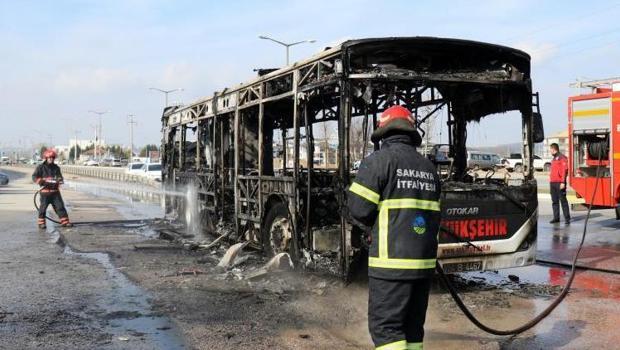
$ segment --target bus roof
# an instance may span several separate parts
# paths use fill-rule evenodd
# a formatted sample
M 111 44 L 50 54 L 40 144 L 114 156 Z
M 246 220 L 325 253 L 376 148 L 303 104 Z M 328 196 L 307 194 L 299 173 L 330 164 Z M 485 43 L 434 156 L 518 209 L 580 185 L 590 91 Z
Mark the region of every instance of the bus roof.
M 236 92 L 290 73 L 299 68 L 330 57 L 336 57 L 343 54 L 344 49 L 349 55 L 361 52 L 377 52 L 381 54 L 381 50 L 387 50 L 391 47 L 399 49 L 406 49 L 417 53 L 421 56 L 430 55 L 452 55 L 456 52 L 469 59 L 471 64 L 475 64 L 474 60 L 484 61 L 485 57 L 495 58 L 500 57 L 517 67 L 527 80 L 530 74 L 530 55 L 520 50 L 500 45 L 468 40 L 448 38 L 426 37 L 387 37 L 385 38 L 372 38 L 358 39 L 345 41 L 333 47 L 328 48 L 310 57 L 287 66 L 272 71 L 231 88 L 225 88 L 220 91 L 215 91 L 212 96 L 203 97 L 185 106 L 172 106 L 164 109 L 163 118 L 175 114 L 180 115 L 185 111 L 195 108 L 200 105 L 206 105 L 211 102 L 217 97 L 230 96 Z M 178 123 L 184 119 L 179 117 Z

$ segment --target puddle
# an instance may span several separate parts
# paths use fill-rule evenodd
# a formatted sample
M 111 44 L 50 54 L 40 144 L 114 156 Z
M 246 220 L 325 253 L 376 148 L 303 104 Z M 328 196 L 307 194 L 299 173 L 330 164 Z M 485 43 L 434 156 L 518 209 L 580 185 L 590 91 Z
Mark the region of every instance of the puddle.
M 158 315 L 153 312 L 149 300 L 150 296 L 146 291 L 136 285 L 114 267 L 106 253 L 81 253 L 73 251 L 69 246 L 65 246 L 63 253 L 70 256 L 87 259 L 95 260 L 104 268 L 111 280 L 113 293 L 105 296 L 99 301 L 99 305 L 106 313 L 101 317 L 108 322 L 109 332 L 113 334 L 115 340 L 124 340 L 129 344 L 133 341 L 145 341 L 161 349 L 185 349 L 186 347 L 178 329 L 169 318 Z M 56 240 L 59 234 L 56 230 Z

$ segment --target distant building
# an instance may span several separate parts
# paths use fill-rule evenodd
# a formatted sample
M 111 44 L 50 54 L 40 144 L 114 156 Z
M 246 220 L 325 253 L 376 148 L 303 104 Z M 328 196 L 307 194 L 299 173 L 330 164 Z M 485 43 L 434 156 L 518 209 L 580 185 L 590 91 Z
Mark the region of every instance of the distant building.
M 548 137 L 544 140 L 543 144 L 543 148 L 540 155 L 544 158 L 552 158 L 549 148 L 552 143 L 557 143 L 559 147 L 559 151 L 563 154 L 568 156 L 567 151 L 568 153 L 568 129 L 563 131 L 559 132 Z
M 69 142 L 69 147 L 75 147 L 76 142 L 77 140 L 77 145 L 82 149 L 89 147 L 91 147 L 95 144 L 94 140 L 85 139 L 79 140 L 81 139 L 70 139 Z M 101 146 L 105 146 L 106 145 L 105 140 L 101 140 L 100 144 Z
M 62 145 L 58 145 L 54 146 L 54 148 L 56 151 L 59 158 L 60 159 L 67 159 L 69 158 L 70 146 Z

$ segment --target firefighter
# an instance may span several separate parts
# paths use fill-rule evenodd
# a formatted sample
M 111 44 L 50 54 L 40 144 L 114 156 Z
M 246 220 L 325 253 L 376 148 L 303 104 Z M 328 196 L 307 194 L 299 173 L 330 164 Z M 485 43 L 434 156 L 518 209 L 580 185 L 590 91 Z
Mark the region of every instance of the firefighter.
M 43 154 L 44 162 L 38 165 L 32 176 L 33 181 L 41 186 L 40 193 L 40 203 L 38 215 L 38 225 L 40 229 L 46 229 L 46 213 L 47 207 L 51 204 L 60 219 L 60 222 L 63 227 L 69 227 L 73 226 L 70 221 L 58 186 L 63 183 L 63 178 L 59 167 L 54 162 L 56 157 L 56 153 L 53 149 L 49 148 Z
M 550 152 L 553 157 L 551 164 L 550 177 L 550 192 L 552 201 L 553 217 L 550 223 L 560 223 L 560 210 L 559 206 L 561 205 L 566 224 L 570 223 L 571 218 L 568 203 L 566 196 L 566 188 L 568 169 L 568 160 L 566 156 L 559 152 L 559 147 L 557 143 L 552 143 L 550 146 Z
M 368 268 L 369 282 L 368 320 L 370 333 L 376 348 L 385 350 L 422 349 L 424 326 L 432 277 L 435 271 L 440 217 L 440 181 L 434 165 L 415 150 L 421 143 L 421 138 L 415 127 L 415 121 L 410 111 L 396 104 L 383 112 L 371 137 L 373 142 L 381 142 L 381 148 L 362 161 L 355 179 L 349 188 L 348 209 L 353 221 L 371 227 Z

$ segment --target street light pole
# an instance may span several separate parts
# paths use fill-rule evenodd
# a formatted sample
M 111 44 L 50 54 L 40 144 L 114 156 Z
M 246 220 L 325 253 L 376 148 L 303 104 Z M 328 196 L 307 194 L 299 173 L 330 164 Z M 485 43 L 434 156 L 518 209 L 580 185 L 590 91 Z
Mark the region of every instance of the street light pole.
M 268 36 L 260 35 L 258 38 L 260 39 L 272 41 L 285 47 L 286 51 L 286 64 L 288 67 L 289 63 L 289 55 L 290 47 L 293 46 L 304 43 L 313 43 L 317 41 L 313 39 L 308 40 L 304 40 L 291 43 L 286 43 L 272 38 Z
M 126 117 L 128 117 L 128 122 L 130 129 L 130 158 L 134 158 L 133 157 L 133 151 L 134 147 L 133 140 L 133 125 L 137 124 L 134 120 L 135 115 L 130 114 Z M 131 163 L 131 159 L 130 160 Z
M 101 141 L 102 135 L 102 115 L 109 113 L 109 110 L 105 111 L 101 111 L 89 110 L 89 113 L 97 114 L 99 118 L 98 122 L 98 126 L 96 130 L 95 150 L 94 155 L 95 153 L 95 159 L 98 159 L 98 151 L 97 149 Z
M 74 132 L 75 139 L 74 152 L 74 156 L 73 163 L 74 165 L 77 164 L 78 144 L 78 139 L 77 135 L 81 132 L 79 130 L 75 129 Z
M 160 92 L 165 94 L 165 107 L 168 107 L 168 94 L 178 91 L 182 91 L 185 89 L 181 88 L 178 88 L 169 90 L 165 90 L 153 87 L 150 87 L 149 90 L 159 91 Z

